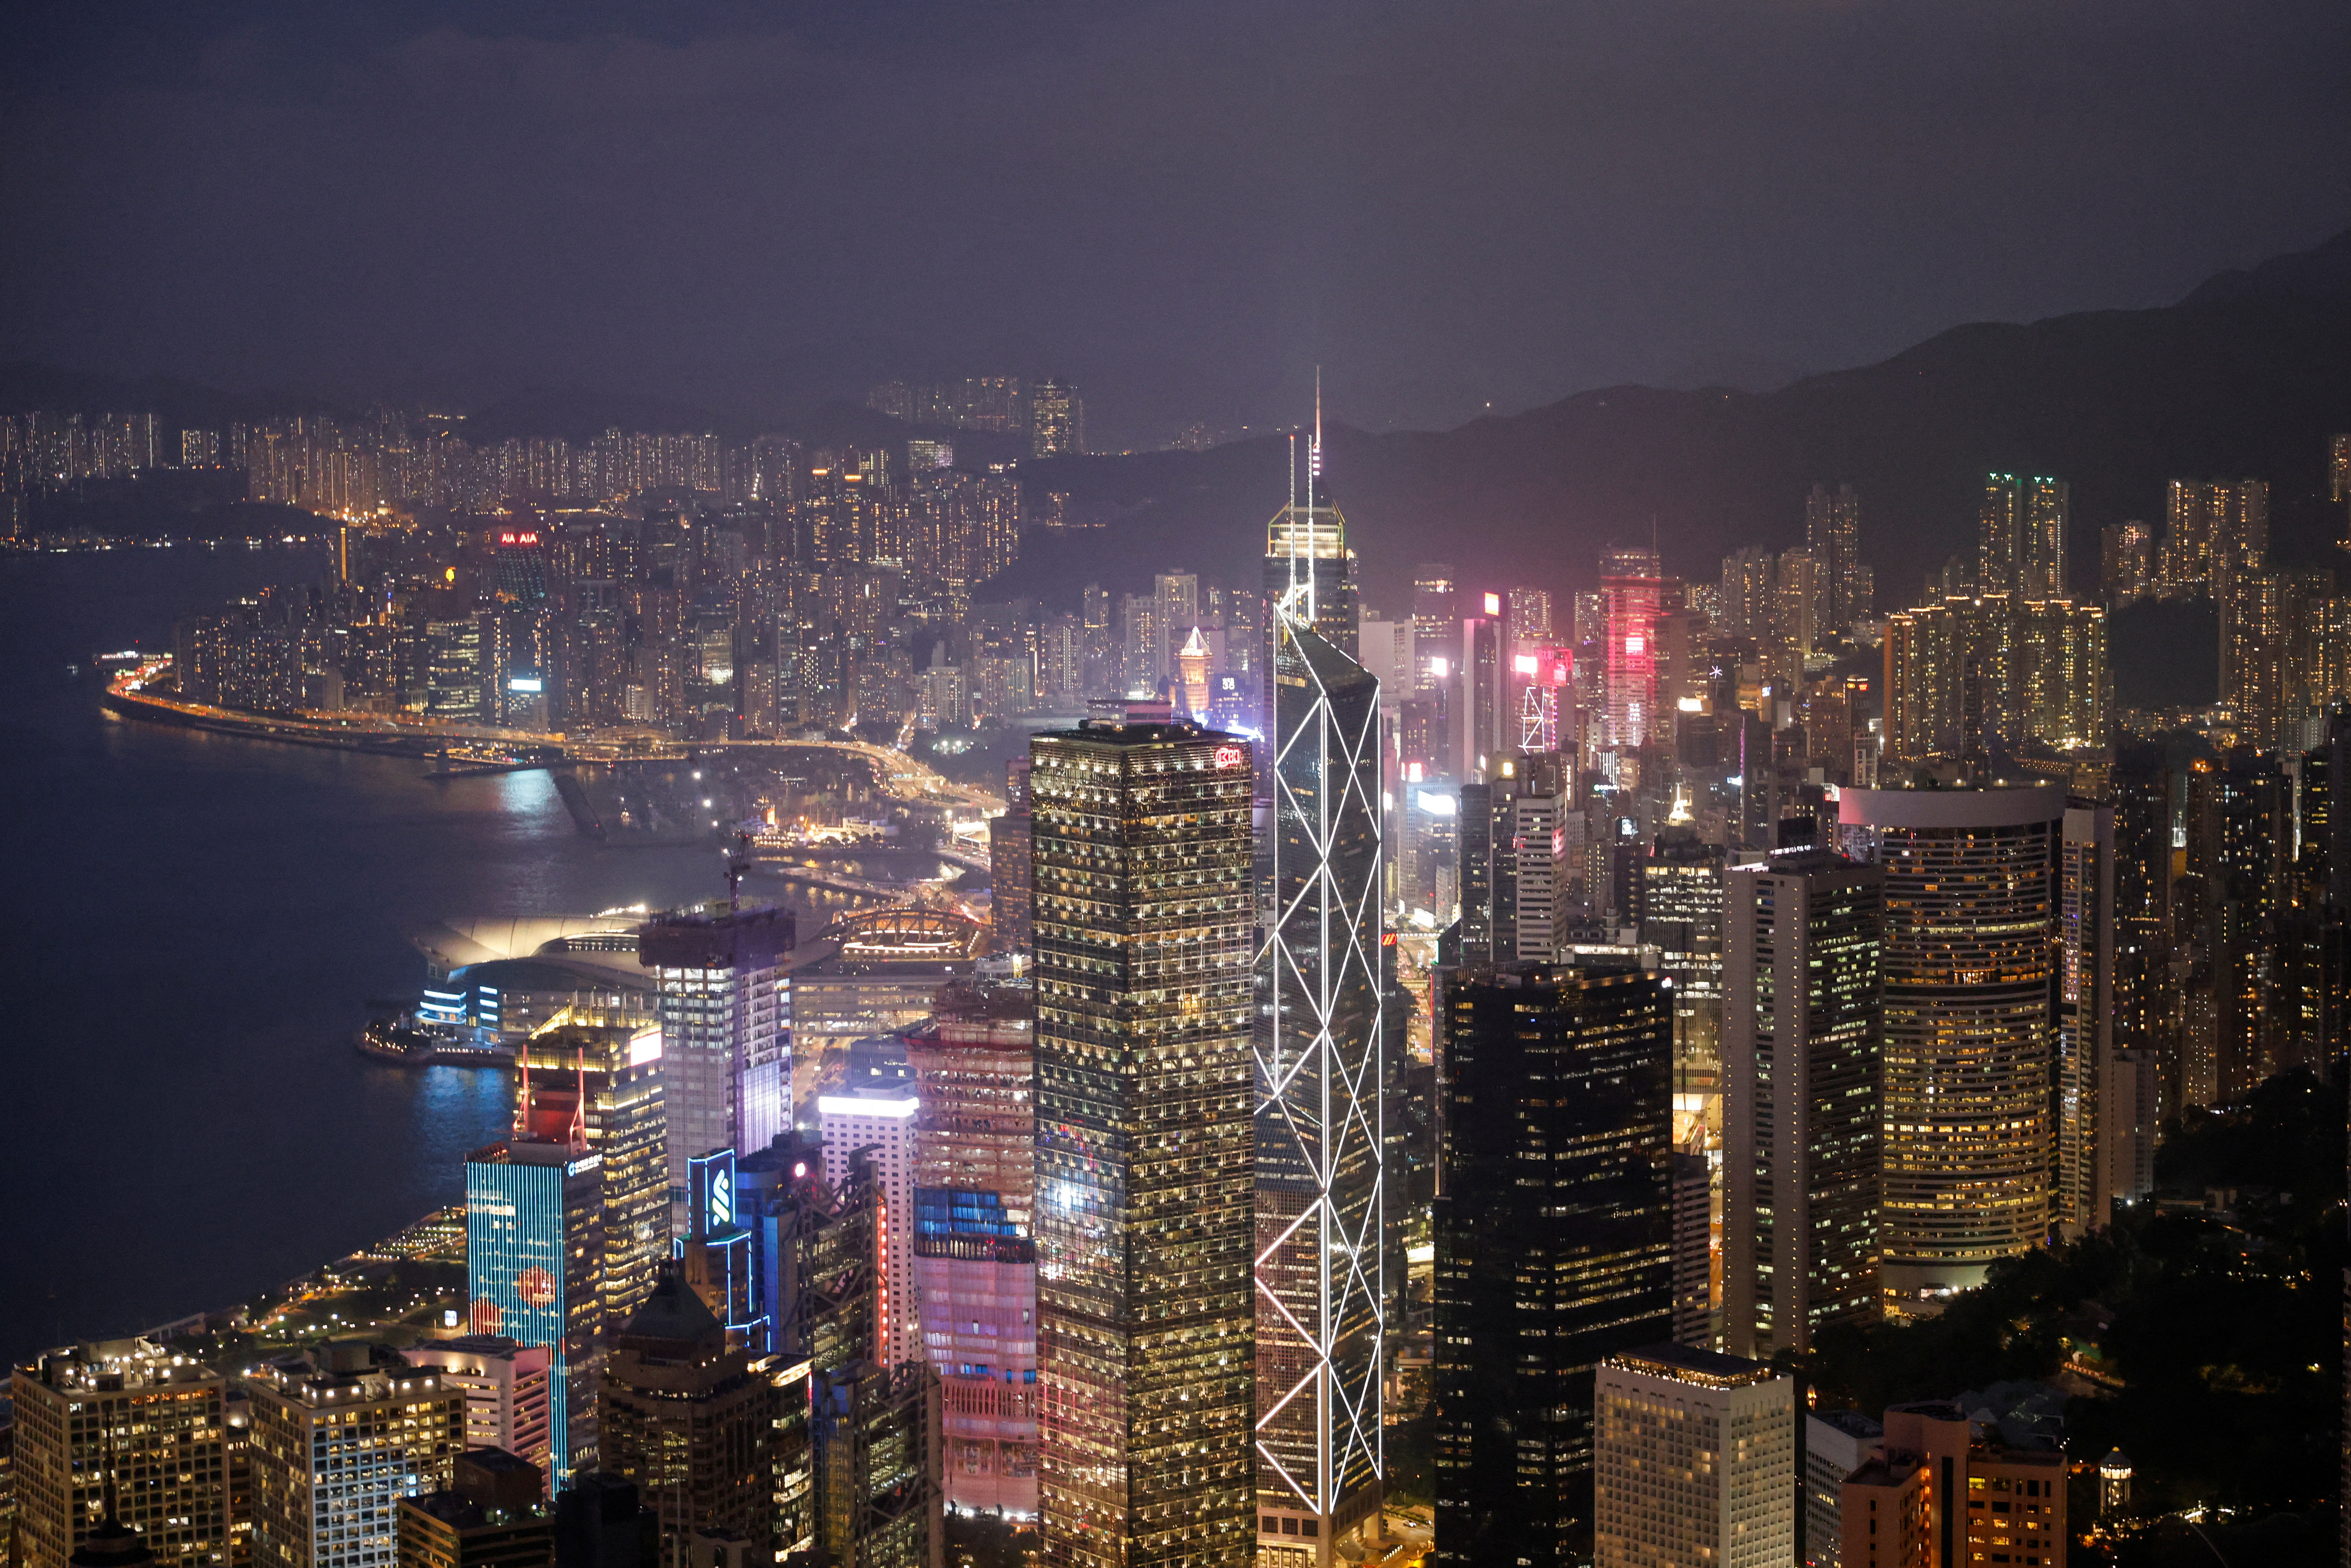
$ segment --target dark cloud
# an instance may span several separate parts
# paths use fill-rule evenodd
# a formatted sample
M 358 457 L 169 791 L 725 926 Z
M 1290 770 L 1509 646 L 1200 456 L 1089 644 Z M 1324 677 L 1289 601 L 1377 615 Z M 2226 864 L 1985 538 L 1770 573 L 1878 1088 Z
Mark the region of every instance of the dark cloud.
M 1103 434 L 1146 441 L 1184 419 L 1259 416 L 1295 399 L 1320 359 L 1340 412 L 1369 426 L 1433 423 L 1710 363 L 1824 368 L 1880 356 L 1952 322 L 2172 299 L 2210 272 L 2310 244 L 2351 221 L 2351 10 L 2321 3 L 1644 4 L 903 4 L 50 8 L 0 66 L 0 355 L 362 395 L 493 397 L 528 382 L 640 389 L 704 402 L 786 407 L 886 374 L 1061 371 L 1087 384 Z

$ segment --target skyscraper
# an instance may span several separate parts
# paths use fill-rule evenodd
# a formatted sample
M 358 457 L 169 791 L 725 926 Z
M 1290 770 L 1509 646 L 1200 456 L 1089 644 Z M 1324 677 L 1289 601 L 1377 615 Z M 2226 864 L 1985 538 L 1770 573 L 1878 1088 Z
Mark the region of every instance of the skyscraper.
M 135 1487 L 114 1488 L 113 1509 L 122 1526 L 135 1530 L 163 1568 L 208 1568 L 230 1561 L 231 1521 L 223 1406 L 226 1384 L 220 1373 L 139 1338 L 60 1347 L 13 1371 L 14 1468 L 21 1546 L 25 1568 L 63 1568 L 102 1519 L 107 1492 L 118 1474 L 142 1478 Z
M 1806 549 L 1822 565 L 1827 580 L 1827 632 L 1841 632 L 1867 611 L 1860 582 L 1861 563 L 1858 554 L 1859 498 L 1850 484 L 1841 484 L 1833 494 L 1824 484 L 1814 484 L 1806 502 Z
M 1380 1006 L 1384 958 L 1379 683 L 1313 623 L 1314 601 L 1301 584 L 1273 601 L 1273 821 L 1266 841 L 1274 921 L 1259 960 L 1259 1010 L 1256 1043 L 1256 1251 L 1257 1505 L 1259 1562 L 1320 1568 L 1332 1562 L 1338 1538 L 1380 1507 L 1386 1269 L 1383 1178 L 1385 1064 Z
M 1436 1563 L 1562 1565 L 1591 1548 L 1593 1367 L 1604 1357 L 1667 1338 L 1670 1325 L 1671 1004 L 1657 975 L 1539 964 L 1449 971 L 1443 991 L 1441 1059 L 1446 1063 L 1442 1196 L 1437 1200 Z
M 1654 627 L 1663 585 L 1656 552 L 1639 549 L 1614 549 L 1604 553 L 1600 565 L 1604 619 L 1604 688 L 1600 750 L 1625 759 L 1647 742 L 1656 723 Z
M 444 1387 L 458 1390 L 465 1399 L 465 1448 L 496 1448 L 540 1468 L 542 1485 L 550 1451 L 549 1405 L 550 1351 L 543 1346 L 526 1346 L 501 1335 L 468 1335 L 451 1340 L 421 1342 L 402 1354 L 410 1366 L 434 1371 Z
M 1357 651 L 1360 611 L 1352 569 L 1353 558 L 1345 542 L 1345 517 L 1327 497 L 1318 498 L 1311 482 L 1303 503 L 1295 500 L 1270 519 L 1264 565 L 1264 590 L 1269 603 L 1292 595 L 1301 608 L 1294 618 L 1303 620 L 1352 659 Z
M 2058 873 L 2065 800 L 2062 789 L 1847 789 L 1839 799 L 1840 828 L 1848 851 L 1878 862 L 1885 874 L 1882 1286 L 1886 1305 L 1897 1311 L 1980 1282 L 1992 1260 L 2026 1252 L 2043 1242 L 2051 1218 L 2053 1146 Z
M 862 1354 L 887 1368 L 923 1356 L 914 1291 L 914 1119 L 920 1105 L 909 1084 L 852 1085 L 848 1093 L 820 1095 L 818 1105 L 827 1181 L 839 1190 L 849 1180 L 852 1156 L 867 1155 L 880 1181 L 882 1200 L 876 1222 L 878 1291 L 873 1343 Z
M 789 912 L 772 908 L 733 910 L 716 907 L 663 914 L 639 930 L 638 959 L 658 980 L 668 1174 L 673 1225 L 682 1222 L 689 1159 L 716 1148 L 762 1149 L 792 1124 L 791 1056 L 784 956 L 794 947 L 795 922 Z
M 726 1326 L 674 1271 L 665 1272 L 615 1342 L 602 1390 L 603 1469 L 633 1482 L 660 1515 L 666 1561 L 694 1531 L 717 1527 L 737 1530 L 763 1548 L 768 1548 L 775 1524 L 771 1447 L 782 1406 L 775 1359 L 747 1348 L 730 1348 Z
M 601 1157 L 605 1252 L 601 1279 L 605 1327 L 617 1330 L 649 1293 L 659 1268 L 670 1254 L 671 1226 L 661 1038 L 658 1028 L 564 1023 L 535 1031 L 517 1047 L 528 1082 L 528 1135 L 551 1142 L 566 1139 L 583 1092 L 586 1097 L 583 1126 L 587 1147 Z M 538 1463 L 538 1457 L 498 1444 Z
M 934 1022 L 909 1034 L 908 1050 L 921 1106 L 915 1124 L 914 1213 L 911 1239 L 923 1344 L 942 1384 L 947 1446 L 945 1487 L 950 1506 L 1033 1520 L 1037 1511 L 1034 997 L 1026 988 L 957 988 L 943 992 Z
M 2068 538 L 2070 530 L 2070 486 L 2064 480 L 2034 476 L 2024 485 L 2022 495 L 2022 528 L 2019 556 L 2019 587 L 2022 597 L 2029 599 L 2064 599 L 2068 597 Z
M 2135 1107 L 2118 1091 L 2115 1061 L 2116 812 L 2111 804 L 2070 801 L 2062 820 L 2057 921 L 2059 941 L 2056 1137 L 2059 1166 L 2052 1216 L 2062 1235 L 2071 1239 L 2108 1223 L 2114 1197 L 2130 1193 L 2128 1184 L 2117 1188 L 2114 1166 L 2116 1141 L 2133 1124 Z
M 1834 1324 L 1864 1325 L 1878 1318 L 1879 970 L 1884 877 L 1881 870 L 1809 845 L 1775 852 L 1766 862 L 1728 873 L 1723 993 L 1734 1000 L 1724 1019 L 1724 1341 L 1732 1354 L 1767 1358 L 1782 1349 L 1808 1354 L 1817 1331 Z
M 1251 760 L 1248 743 L 1228 735 L 1135 718 L 1038 736 L 1031 743 L 1035 856 L 1041 1531 L 1048 1558 L 1072 1564 L 1246 1564 L 1253 1552 L 1252 1076 Z
M 1020 964 L 1027 965 L 1032 938 L 1030 890 L 1031 822 L 1029 799 L 1029 764 L 1024 758 L 1007 764 L 1007 810 L 989 821 L 989 851 L 992 891 L 989 914 L 997 951 L 1011 953 Z
M 2016 475 L 1992 474 L 1986 476 L 1980 509 L 1979 528 L 1978 589 L 1983 592 L 2014 592 L 2022 586 L 2025 538 L 2025 499 L 2023 484 Z
M 1758 1362 L 1666 1343 L 1608 1356 L 1595 1371 L 1595 1568 L 1649 1568 L 1664 1564 L 1719 1564 L 1722 1568 L 1794 1568 L 1799 1559 L 1795 1512 L 1789 1504 L 1799 1476 L 1795 1381 Z
M 1908 759 L 2015 748 L 2032 739 L 2064 747 L 2104 744 L 2109 695 L 2105 608 L 2063 601 L 2023 601 L 2009 593 L 1987 593 L 1972 599 L 1949 599 L 1896 612 L 1886 621 L 1883 754 L 1887 758 Z
M 467 1285 L 471 1329 L 476 1334 L 499 1334 L 549 1352 L 550 1480 L 559 1489 L 576 1469 L 596 1467 L 596 1389 L 602 1354 L 604 1236 L 601 1156 L 587 1148 L 583 1126 L 576 1123 L 573 1136 L 559 1143 L 517 1136 L 474 1151 L 466 1160 Z
M 354 1341 L 328 1342 L 305 1358 L 274 1364 L 246 1384 L 252 1405 L 253 1568 L 381 1568 L 397 1557 L 397 1510 L 401 1498 L 446 1489 L 455 1459 L 464 1451 L 465 1396 L 431 1371 L 411 1368 L 389 1349 Z

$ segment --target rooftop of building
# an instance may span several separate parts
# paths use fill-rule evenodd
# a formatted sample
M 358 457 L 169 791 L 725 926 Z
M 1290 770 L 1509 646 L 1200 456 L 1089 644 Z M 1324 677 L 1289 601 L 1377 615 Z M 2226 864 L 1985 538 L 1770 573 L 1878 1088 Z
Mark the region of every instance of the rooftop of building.
M 1856 1439 L 1870 1441 L 1882 1437 L 1884 1428 L 1880 1421 L 1857 1409 L 1846 1408 L 1808 1412 L 1808 1419 L 1821 1423 Z
M 465 967 L 454 972 L 450 978 L 465 986 L 492 986 L 503 995 L 517 993 L 566 993 L 580 991 L 649 993 L 653 988 L 642 975 L 619 969 L 607 963 L 596 963 L 562 955 L 539 956 L 491 960 Z
M 218 1380 L 222 1375 L 214 1367 L 148 1340 L 136 1337 L 81 1343 L 52 1349 L 18 1370 L 32 1380 L 52 1388 L 143 1388 L 167 1384 Z
M 1663 1341 L 1606 1357 L 1607 1364 L 1708 1387 L 1727 1388 L 1748 1386 L 1771 1381 L 1780 1375 L 1768 1364 Z
M 768 965 L 796 946 L 796 919 L 790 911 L 776 906 L 731 907 L 721 900 L 709 904 L 655 914 L 637 930 L 637 959 L 646 968 L 758 967 Z

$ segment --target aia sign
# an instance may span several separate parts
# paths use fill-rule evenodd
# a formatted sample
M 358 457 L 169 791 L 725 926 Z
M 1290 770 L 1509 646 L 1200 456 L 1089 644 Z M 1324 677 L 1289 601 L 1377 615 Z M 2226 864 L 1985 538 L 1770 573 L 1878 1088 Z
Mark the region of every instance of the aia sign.
M 1240 766 L 1245 758 L 1243 749 L 1236 746 L 1225 746 L 1217 747 L 1213 755 L 1213 766 L 1219 769 Z

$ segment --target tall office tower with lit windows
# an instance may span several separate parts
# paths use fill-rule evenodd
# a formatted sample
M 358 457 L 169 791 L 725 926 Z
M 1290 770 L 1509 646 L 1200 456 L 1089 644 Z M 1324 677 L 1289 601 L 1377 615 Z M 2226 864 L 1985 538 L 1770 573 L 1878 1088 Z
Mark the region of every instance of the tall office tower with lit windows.
M 1555 753 L 1527 755 L 1513 751 L 1493 758 L 1488 782 L 1462 787 L 1458 817 L 1462 963 L 1468 965 L 1517 961 L 1549 962 L 1557 956 L 1573 909 L 1573 871 L 1581 837 L 1570 831 L 1569 802 L 1572 781 L 1566 759 Z
M 1305 618 L 1325 640 L 1353 659 L 1357 652 L 1359 607 L 1353 575 L 1353 555 L 1345 543 L 1345 520 L 1334 503 L 1310 489 L 1305 501 L 1286 507 L 1269 522 L 1263 586 L 1270 603 L 1290 592 L 1293 585 L 1311 590 L 1311 608 Z
M 1033 1520 L 1037 1508 L 1034 997 L 1026 988 L 956 986 L 942 991 L 933 1022 L 909 1034 L 907 1049 L 916 1084 L 914 1212 L 911 1246 L 924 1347 L 941 1381 L 947 1441 L 945 1490 L 951 1506 Z
M 2179 1110 L 2178 996 L 2171 971 L 2172 773 L 2165 749 L 2157 744 L 2118 747 L 2114 775 L 2115 941 L 2113 1031 L 2116 1050 L 2143 1053 L 2158 1076 L 2158 1114 L 2168 1115 Z
M 773 1447 L 784 1410 L 778 1358 L 730 1343 L 726 1326 L 675 1271 L 666 1271 L 615 1341 L 601 1396 L 604 1446 L 601 1469 L 633 1482 L 660 1516 L 664 1562 L 683 1560 L 688 1537 L 696 1531 L 727 1529 L 741 1531 L 759 1552 L 771 1552 L 776 1525 Z
M 544 1140 L 565 1141 L 584 1092 L 584 1131 L 588 1148 L 601 1157 L 605 1254 L 602 1275 L 605 1325 L 616 1331 L 643 1301 L 671 1249 L 671 1222 L 660 1031 L 657 1027 L 577 1023 L 540 1028 L 518 1045 L 529 1083 L 528 1135 Z M 499 1443 L 536 1463 L 539 1458 Z
M 9 1389 L 14 1404 L 14 1474 L 19 1549 L 25 1568 L 65 1568 L 103 1518 L 98 1511 L 105 1485 L 118 1478 L 141 1478 L 114 1490 L 114 1511 L 122 1524 L 136 1531 L 160 1568 L 214 1568 L 231 1559 L 232 1517 L 224 1409 L 227 1384 L 221 1373 L 142 1339 L 123 1339 L 56 1349 L 15 1368 Z
M 1637 925 L 1640 943 L 1658 949 L 1660 968 L 1672 984 L 1674 994 L 1677 1093 L 1720 1093 L 1722 1022 L 1724 1007 L 1723 947 L 1725 904 L 1724 850 L 1721 845 L 1703 842 L 1694 827 L 1669 824 L 1656 833 L 1647 856 L 1634 866 L 1630 918 Z
M 2136 1117 L 2130 1095 L 2120 1092 L 2115 1060 L 2115 988 L 2116 812 L 2111 803 L 2070 802 L 2062 820 L 2057 919 L 2059 946 L 2056 1083 L 2057 1179 L 2053 1197 L 2053 1221 L 2067 1239 L 2108 1224 L 2114 1197 L 2130 1195 L 2129 1185 L 2117 1186 L 2114 1160 Z
M 1452 565 L 1425 562 L 1416 570 L 1412 608 L 1418 691 L 1424 694 L 1442 687 L 1459 663 L 1459 628 L 1457 616 L 1457 574 Z
M 1727 878 L 1723 988 L 1730 1001 L 1724 1021 L 1724 1295 L 1726 1347 L 1734 1354 L 1769 1359 L 1782 1349 L 1806 1354 L 1822 1328 L 1874 1322 L 1880 1314 L 1877 1285 L 1881 933 L 1885 913 L 1883 871 L 1808 843 L 1773 852 L 1763 863 L 1731 869 Z
M 1671 1326 L 1671 1006 L 1660 976 L 1638 970 L 1519 964 L 1447 971 L 1439 1021 L 1447 1073 L 1442 1129 L 1444 1187 L 1436 1206 L 1436 1563 L 1472 1565 L 1517 1563 L 1547 1568 L 1589 1558 L 1593 1522 L 1593 1372 L 1602 1358 L 1667 1338 Z
M 1981 1282 L 1991 1262 L 2041 1246 L 2051 1220 L 2053 1176 L 2058 882 L 2065 796 L 2062 788 L 1847 789 L 1839 800 L 1840 832 L 1848 853 L 1876 861 L 1885 872 L 1884 1023 L 1881 1287 L 1888 1309 L 1900 1312 Z
M 2271 1022 L 2275 939 L 2283 863 L 2290 853 L 2292 832 L 2287 781 L 2274 758 L 2240 750 L 2220 759 L 2199 758 L 2188 768 L 2185 803 L 2186 873 L 2175 885 L 2182 925 L 2199 951 L 2187 982 L 2182 1058 L 2182 1103 L 2212 1106 L 2241 1099 L 2280 1065 Z
M 1660 728 L 1656 708 L 1656 684 L 1654 637 L 1663 583 L 1656 551 L 1639 549 L 1614 549 L 1604 553 L 1600 564 L 1604 622 L 1604 685 L 1599 750 L 1627 758 L 1651 739 L 1653 731 L 1660 737 L 1671 737 L 1670 719 Z
M 864 1354 L 886 1368 L 923 1356 L 914 1287 L 914 1123 L 920 1103 L 909 1085 L 902 1083 L 851 1087 L 847 1092 L 820 1096 L 818 1105 L 826 1178 L 838 1191 L 850 1180 L 852 1159 L 864 1155 L 881 1181 L 882 1200 L 875 1222 L 878 1289 L 873 1343 Z
M 638 961 L 658 977 L 668 1177 L 673 1225 L 682 1223 L 689 1159 L 716 1148 L 761 1149 L 791 1125 L 793 1113 L 786 956 L 794 947 L 795 924 L 791 913 L 773 908 L 735 910 L 716 906 L 660 915 L 639 930 Z
M 1802 1475 L 1795 1379 L 1756 1361 L 1667 1343 L 1607 1357 L 1595 1372 L 1596 1568 L 1657 1568 L 1666 1564 L 1715 1564 L 1724 1568 L 1795 1568 L 1800 1560 L 1797 1512 L 1789 1502 Z
M 576 1122 L 571 1137 L 560 1142 L 517 1136 L 473 1151 L 465 1164 L 468 1310 L 472 1333 L 501 1335 L 549 1352 L 549 1485 L 560 1490 L 573 1472 L 597 1464 L 596 1396 L 605 1322 L 601 1277 L 605 1258 L 601 1157 L 587 1146 L 583 1125 Z
M 1041 1533 L 1047 1560 L 1082 1568 L 1152 1563 L 1207 1568 L 1249 1563 L 1254 1553 L 1252 989 L 1252 774 L 1249 745 L 1238 737 L 1129 716 L 1031 740 L 1038 1059 L 1037 1142 Z
M 252 1568 L 380 1568 L 397 1560 L 397 1509 L 402 1497 L 444 1490 L 465 1445 L 465 1394 L 430 1370 L 410 1367 L 393 1350 L 357 1341 L 326 1342 L 304 1358 L 274 1364 L 246 1382 L 251 1404 Z
M 1267 1568 L 1325 1568 L 1338 1559 L 1339 1538 L 1379 1510 L 1383 1475 L 1383 1378 L 1387 1282 L 1383 1178 L 1385 1059 L 1380 1005 L 1384 970 L 1379 682 L 1318 629 L 1313 585 L 1301 573 L 1272 598 L 1273 818 L 1264 851 L 1274 919 L 1259 955 L 1256 1045 L 1256 1306 L 1258 1554 Z M 1486 644 L 1498 643 L 1499 625 L 1479 622 Z

